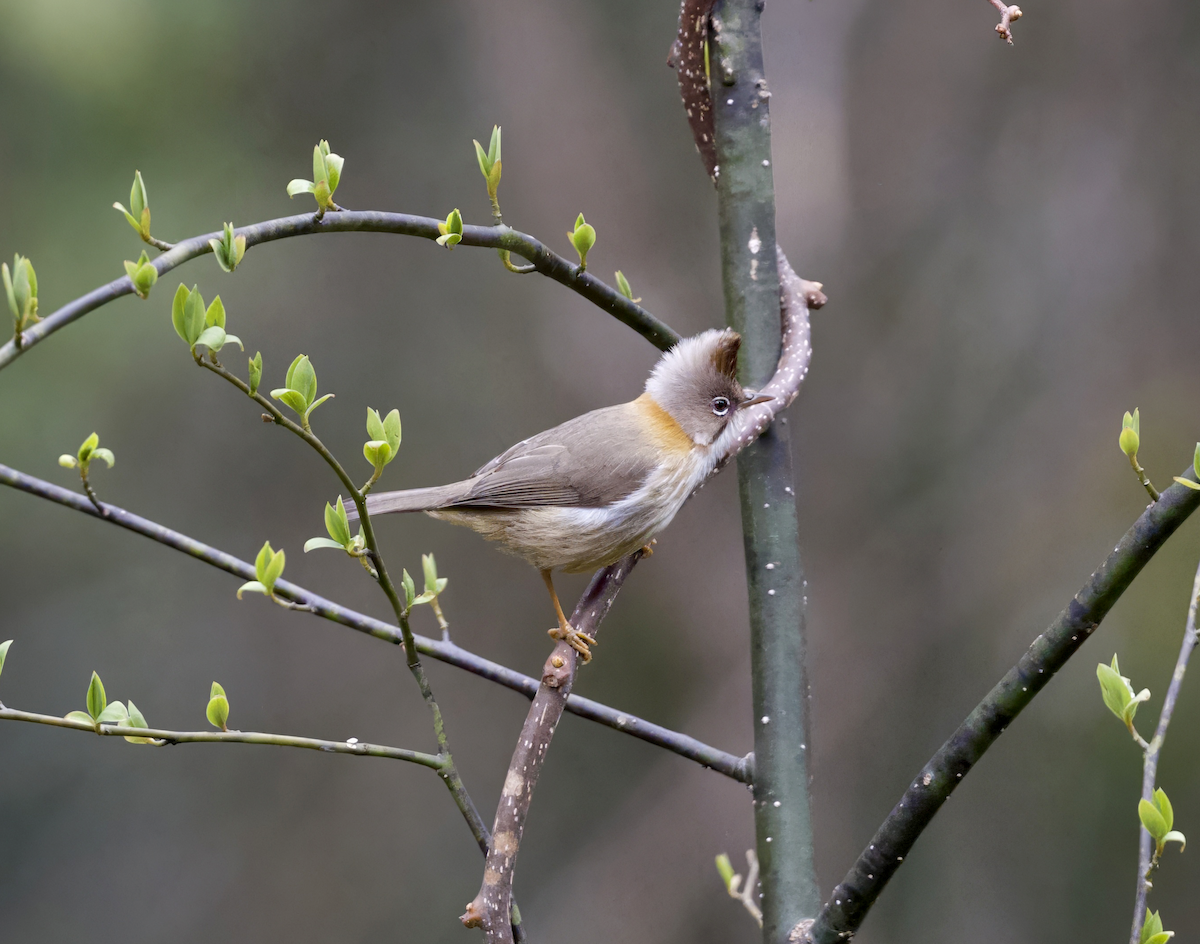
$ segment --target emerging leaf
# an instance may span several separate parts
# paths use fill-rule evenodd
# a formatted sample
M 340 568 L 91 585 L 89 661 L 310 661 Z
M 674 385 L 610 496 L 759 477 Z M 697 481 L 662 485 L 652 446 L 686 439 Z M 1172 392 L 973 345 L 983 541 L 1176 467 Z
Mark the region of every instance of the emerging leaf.
M 302 179 L 294 179 L 287 184 L 287 193 L 290 198 L 299 193 L 314 193 L 314 186 L 311 181 Z
M 107 705 L 96 720 L 99 724 L 124 724 L 128 719 L 128 712 L 124 704 L 119 701 L 115 701 Z
M 148 728 L 148 725 L 143 715 L 134 703 L 130 700 L 128 703 L 128 726 L 136 728 Z M 156 743 L 153 738 L 133 736 L 127 736 L 123 739 L 129 743 L 140 744 L 152 744 Z
M 715 857 L 715 861 L 717 870 L 727 890 L 731 894 L 735 894 L 732 887 L 735 871 L 727 854 L 723 853 Z
M 1175 932 L 1164 931 L 1159 912 L 1151 912 L 1147 909 L 1146 917 L 1139 938 L 1140 944 L 1165 944 L 1173 936 Z
M 1169 831 L 1162 815 L 1155 805 L 1143 798 L 1139 801 L 1138 808 L 1139 819 L 1156 843 L 1160 844 Z
M 1158 809 L 1163 818 L 1168 832 L 1173 829 L 1174 821 L 1173 808 L 1164 790 L 1158 788 L 1154 791 L 1153 798 L 1153 803 Z
M 214 726 L 224 731 L 228 730 L 227 725 L 230 708 L 228 700 L 222 687 L 218 683 L 213 682 L 210 698 L 206 707 L 206 718 Z
M 7 653 L 13 641 L 10 639 L 0 644 L 0 673 L 2 673 Z
M 212 303 L 207 307 L 205 315 L 205 326 L 210 327 L 215 326 L 224 329 L 226 326 L 226 310 L 219 295 L 214 298 Z
M 91 455 L 91 460 L 99 459 L 105 462 L 108 468 L 113 468 L 115 464 L 115 457 L 111 450 L 103 447 L 95 449 Z
M 85 723 L 94 728 L 96 723 L 86 712 L 80 711 L 72 711 L 63 717 L 67 720 Z
M 251 581 L 243 584 L 237 591 L 236 596 L 240 601 L 244 592 L 249 592 L 260 593 L 265 595 L 269 595 L 267 588 L 260 581 Z
M 336 507 L 327 503 L 325 507 L 324 516 L 326 527 L 331 539 L 343 547 L 349 544 L 352 540 L 349 527 L 348 519 L 342 498 L 338 496 Z
M 255 356 L 249 359 L 249 367 L 248 371 L 250 396 L 254 396 L 257 392 L 261 381 L 263 364 L 261 352 L 256 352 Z
M 402 584 L 405 594 L 406 606 L 411 607 L 414 603 L 416 595 L 415 590 L 415 583 L 405 568 L 402 572 Z
M 104 687 L 97 673 L 93 670 L 86 697 L 86 707 L 91 720 L 97 721 L 107 706 L 107 701 Z
M 315 537 L 307 540 L 303 549 L 305 554 L 314 549 L 331 549 L 344 550 L 345 546 L 332 539 L 321 537 Z

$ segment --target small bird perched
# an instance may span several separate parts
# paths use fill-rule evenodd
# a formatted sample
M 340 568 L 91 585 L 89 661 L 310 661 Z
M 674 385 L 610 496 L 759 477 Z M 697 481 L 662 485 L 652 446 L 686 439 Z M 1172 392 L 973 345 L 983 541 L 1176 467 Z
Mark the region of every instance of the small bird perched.
M 567 641 L 588 662 L 594 639 L 572 628 L 554 590 L 551 573 L 556 568 L 572 574 L 607 566 L 647 544 L 655 534 L 667 526 L 689 496 L 708 478 L 726 451 L 722 436 L 738 409 L 771 399 L 744 390 L 735 376 L 740 337 L 735 331 L 713 329 L 680 342 L 660 359 L 651 372 L 643 394 L 631 402 L 594 410 L 522 441 L 481 467 L 468 479 L 448 485 L 373 494 L 366 499 L 370 515 L 419 511 L 472 529 L 538 568 L 551 596 L 559 624 L 549 634 Z

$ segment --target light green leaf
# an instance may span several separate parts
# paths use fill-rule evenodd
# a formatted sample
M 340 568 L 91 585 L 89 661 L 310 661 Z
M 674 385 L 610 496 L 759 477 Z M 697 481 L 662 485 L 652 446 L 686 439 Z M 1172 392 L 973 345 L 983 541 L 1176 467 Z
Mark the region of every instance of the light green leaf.
M 143 179 L 139 171 L 135 170 L 135 177 L 132 185 L 130 197 L 132 215 L 136 217 L 140 217 L 145 209 L 148 208 L 148 199 Z
M 172 306 L 172 322 L 175 329 L 180 338 L 190 345 L 187 337 L 185 325 L 185 307 L 189 292 L 185 285 L 180 284 L 173 299 Z
M 461 242 L 462 236 L 456 233 L 447 233 L 434 238 L 436 243 L 448 249 L 453 249 L 454 246 Z
M 232 272 L 233 268 L 228 257 L 228 250 L 225 244 L 221 241 L 211 237 L 208 242 L 213 251 L 214 256 L 220 268 L 226 272 Z
M 23 313 L 18 305 L 10 271 L 7 263 L 0 264 L 0 279 L 2 279 L 9 306 L 13 316 L 18 322 L 22 319 Z
M 1166 944 L 1174 935 L 1174 931 L 1166 931 L 1151 936 L 1143 941 L 1142 944 Z
M 1158 788 L 1154 791 L 1153 798 L 1153 803 L 1157 807 L 1163 818 L 1168 832 L 1172 831 L 1174 824 L 1174 817 L 1172 805 L 1164 790 Z
M 282 549 L 274 553 L 269 564 L 268 564 L 261 582 L 267 587 L 269 593 L 273 593 L 275 584 L 285 568 L 285 553 Z
M 206 706 L 206 719 L 214 726 L 224 731 L 227 730 L 227 723 L 230 709 L 228 699 L 224 694 L 212 696 Z
M 273 556 L 274 552 L 268 540 L 264 544 L 257 555 L 255 563 L 256 575 L 260 581 L 263 581 L 264 576 Z
M 386 436 L 384 432 L 383 425 L 380 415 L 376 410 L 368 407 L 367 412 L 366 429 L 371 440 L 386 440 Z
M 214 352 L 219 352 L 226 342 L 226 331 L 222 328 L 217 326 L 213 326 L 205 329 L 197 338 L 195 342 L 195 346 L 204 345 Z
M 207 308 L 205 318 L 205 325 L 209 327 L 216 326 L 224 329 L 226 325 L 226 310 L 219 295 L 214 298 L 212 303 Z
M 306 422 L 313 411 L 329 399 L 334 398 L 335 394 L 329 393 L 312 402 L 303 415 Z
M 128 703 L 128 719 L 127 723 L 130 727 L 146 729 L 148 725 L 142 713 L 132 701 L 131 699 Z M 129 743 L 140 744 L 154 744 L 154 739 L 146 737 L 127 736 L 123 739 Z
M 492 161 L 488 158 L 487 154 L 478 140 L 473 140 L 477 159 L 480 170 L 485 180 L 489 178 L 492 165 Z
M 622 271 L 618 270 L 615 273 L 618 290 L 623 296 L 631 300 L 633 298 L 631 286 Z
M 413 600 L 410 605 L 414 606 L 428 603 L 436 597 L 436 593 L 431 590 L 426 590 L 416 597 Z
M 316 396 L 317 388 L 317 382 L 315 372 L 309 359 L 306 355 L 298 355 L 288 369 L 285 381 L 286 387 L 299 393 L 304 397 L 306 406 L 312 403 Z
M 488 152 L 488 158 L 489 162 L 493 163 L 501 161 L 501 126 L 494 125 L 492 134 L 490 140 Z
M 434 588 L 438 581 L 435 556 L 431 553 L 422 555 L 422 564 L 424 580 L 426 590 Z
M 302 394 L 289 388 L 280 388 L 271 391 L 271 397 L 282 402 L 302 417 L 307 409 L 307 405 Z
M 388 443 L 383 441 L 369 441 L 364 444 L 363 451 L 364 457 L 380 472 L 391 460 L 392 456 L 391 449 Z
M 220 696 L 225 696 L 226 692 L 220 684 L 215 681 L 214 680 L 210 688 L 210 698 Z
M 1197 483 L 1178 476 L 1173 476 L 1174 481 L 1192 490 L 1200 490 L 1200 484 Z
M 1170 842 L 1178 842 L 1181 847 L 1180 852 L 1184 851 L 1186 843 L 1185 837 L 1183 833 L 1177 830 L 1171 830 L 1164 836 L 1162 841 L 1164 845 Z
M 407 607 L 411 607 L 414 603 L 416 595 L 415 590 L 415 585 L 413 580 L 405 568 L 402 572 L 402 585 L 404 590 Z
M 8 651 L 13 641 L 10 639 L 0 644 L 0 672 L 2 672 Z
M 93 727 L 95 726 L 95 722 L 86 712 L 80 711 L 72 711 L 63 717 L 67 720 L 85 723 Z
M 261 381 L 263 364 L 261 352 L 256 352 L 255 356 L 249 359 L 249 366 L 248 371 L 250 394 L 253 397 L 257 392 Z
M 267 589 L 260 581 L 250 581 L 242 585 L 237 591 L 237 597 L 240 601 L 244 592 L 250 592 L 270 595 Z
M 383 425 L 384 435 L 381 437 L 388 443 L 392 450 L 393 457 L 397 454 L 401 441 L 401 421 L 398 409 L 394 409 L 383 419 Z
M 1120 676 L 1115 654 L 1111 666 L 1107 666 L 1101 663 L 1097 667 L 1097 676 L 1101 687 L 1104 703 L 1115 716 L 1123 721 L 1125 707 L 1132 697 L 1132 692 L 1127 682 Z
M 97 673 L 93 670 L 86 697 L 86 705 L 88 713 L 92 720 L 97 720 L 107 705 L 107 701 L 104 687 Z
M 106 462 L 108 468 L 113 468 L 115 464 L 115 457 L 112 451 L 103 447 L 95 449 L 92 453 L 90 459 L 93 461 L 98 459 Z
M 330 193 L 334 193 L 338 188 L 344 162 L 344 158 L 334 153 L 327 153 L 325 157 L 325 161 Z
M 109 703 L 96 719 L 97 723 L 106 724 L 121 724 L 128 720 L 128 712 L 124 704 L 119 701 Z
M 1150 912 L 1148 908 L 1140 936 L 1140 944 L 1164 944 L 1174 932 L 1164 932 L 1160 914 L 1156 912 Z
M 327 503 L 325 507 L 324 518 L 328 533 L 333 540 L 343 547 L 351 542 L 348 519 L 342 499 L 339 495 L 336 506 Z
M 205 326 L 206 312 L 204 300 L 198 288 L 194 286 L 188 296 L 184 306 L 184 315 L 183 319 L 185 340 L 193 347 L 204 330 Z
M 287 184 L 287 193 L 290 198 L 299 193 L 313 193 L 315 188 L 312 181 L 301 179 L 294 179 Z
M 723 853 L 715 857 L 716 868 L 727 890 L 732 893 L 731 888 L 733 879 L 735 875 L 735 871 L 727 854 Z
M 331 539 L 322 537 L 315 537 L 306 541 L 303 550 L 305 554 L 314 549 L 322 549 L 326 548 L 330 549 L 345 550 L 345 545 Z
M 315 186 L 323 183 L 329 184 L 329 179 L 327 166 L 325 162 L 325 156 L 320 145 L 314 147 L 313 158 L 313 182 Z
M 1135 715 L 1139 704 L 1149 700 L 1151 694 L 1148 689 L 1143 689 L 1131 698 L 1127 703 L 1123 712 L 1122 718 L 1128 726 L 1132 726 Z
M 244 352 L 245 349 L 239 337 L 227 333 L 225 340 L 225 344 L 235 344 Z
M 141 236 L 141 226 L 138 220 L 119 202 L 115 202 L 112 206 L 116 209 L 123 213 L 130 226 Z
M 92 453 L 99 443 L 99 438 L 97 433 L 93 432 L 81 445 L 78 451 L 77 456 L 80 463 L 84 463 L 89 461 Z
M 1162 815 L 1154 805 L 1145 799 L 1140 799 L 1138 806 L 1139 820 L 1156 842 L 1161 842 L 1169 831 Z

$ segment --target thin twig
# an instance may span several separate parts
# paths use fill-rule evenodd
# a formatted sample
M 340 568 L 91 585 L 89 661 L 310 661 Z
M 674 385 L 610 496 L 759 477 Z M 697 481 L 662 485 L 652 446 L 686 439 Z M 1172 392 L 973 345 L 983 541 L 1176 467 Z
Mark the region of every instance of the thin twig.
M 678 343 L 679 335 L 653 315 L 589 273 L 578 271 L 578 265 L 555 253 L 535 238 L 507 227 L 465 225 L 461 245 L 508 250 L 528 260 L 541 273 L 571 289 L 637 331 L 662 351 Z M 282 218 L 237 228 L 234 234 L 246 237 L 247 248 L 282 238 L 336 232 L 380 232 L 437 240 L 439 220 L 414 215 L 373 211 L 346 211 L 332 214 L 319 221 L 310 214 Z M 20 348 L 12 340 L 0 347 L 0 370 L 53 333 L 114 299 L 135 293 L 129 276 L 123 276 L 65 305 L 24 331 Z M 208 240 L 224 238 L 221 231 L 185 239 L 152 261 L 160 277 L 185 262 L 213 251 Z
M 1153 801 L 1159 757 L 1182 684 L 1190 656 L 1198 642 L 1196 625 L 1197 609 L 1200 602 L 1200 566 L 1198 566 L 1193 585 L 1181 648 L 1164 700 L 1155 732 L 1144 752 L 1142 798 L 1149 802 Z M 1139 847 L 1137 887 L 1130 944 L 1139 944 L 1145 916 L 1147 895 L 1152 886 L 1150 876 L 1156 864 L 1152 837 L 1144 826 L 1139 826 Z
M 1021 9 L 1015 5 L 1007 5 L 1001 0 L 988 0 L 1000 12 L 1001 18 L 995 29 L 1001 39 L 1012 45 L 1013 41 L 1010 26 L 1011 22 L 1018 20 L 1022 15 Z
M 846 941 L 856 931 L 896 870 L 948 797 L 997 738 L 1085 642 L 1131 582 L 1165 542 L 1200 505 L 1200 492 L 1175 483 L 1145 510 L 1071 602 L 975 709 L 918 774 L 819 913 L 816 923 L 801 940 L 827 944 Z M 1182 477 L 1197 481 L 1191 464 Z
M 461 918 L 466 927 L 483 927 L 489 944 L 509 944 L 512 940 L 507 916 L 510 910 L 515 862 L 532 798 L 547 752 L 575 679 L 578 653 L 564 640 L 559 640 L 545 664 L 541 684 L 528 713 L 511 760 L 494 822 L 492 847 L 488 854 L 481 889 Z M 579 632 L 594 637 L 626 578 L 642 555 L 641 549 L 631 555 L 597 572 L 572 613 L 570 623 Z
M 194 353 L 196 363 L 221 377 L 255 401 L 274 421 L 307 443 L 330 467 L 349 493 L 358 511 L 364 539 L 376 571 L 375 578 L 391 605 L 402 635 L 407 665 L 431 714 L 433 727 L 442 763 L 438 772 L 485 857 L 492 846 L 490 834 L 454 762 L 442 713 L 420 659 L 408 618 L 410 607 L 404 602 L 391 579 L 377 543 L 371 518 L 367 511 L 364 492 L 355 486 L 349 475 L 330 451 L 312 431 L 306 417 L 302 425 L 294 422 L 259 392 L 251 392 L 247 384 L 224 368 L 213 353 L 205 358 Z M 519 913 L 514 904 L 511 909 L 513 934 L 522 938 Z
M 440 771 L 445 763 L 441 756 L 404 749 L 371 744 L 353 739 L 338 741 L 255 732 L 227 731 L 205 731 L 189 732 L 108 724 L 92 725 L 87 722 L 0 707 L 0 720 L 22 721 L 73 729 L 103 736 L 151 738 L 162 744 L 177 744 L 206 742 L 260 744 L 322 751 L 329 753 L 390 758 L 409 762 Z

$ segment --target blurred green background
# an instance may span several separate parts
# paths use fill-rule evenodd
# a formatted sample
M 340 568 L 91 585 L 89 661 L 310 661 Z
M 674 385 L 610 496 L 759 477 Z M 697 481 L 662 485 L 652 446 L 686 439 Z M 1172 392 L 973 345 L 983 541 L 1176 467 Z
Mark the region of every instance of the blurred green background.
M 833 301 L 816 317 L 814 369 L 791 415 L 809 580 L 818 871 L 826 891 L 839 879 L 916 770 L 1074 593 L 1146 503 L 1116 443 L 1122 411 L 1142 407 L 1142 460 L 1161 487 L 1186 465 L 1198 434 L 1200 9 L 1193 3 L 1029 2 L 1011 49 L 994 38 L 995 11 L 981 0 L 772 0 L 765 14 L 781 242 L 803 276 L 823 280 Z M 600 233 L 589 264 L 601 276 L 621 267 L 647 306 L 685 334 L 722 323 L 714 196 L 696 157 L 665 59 L 678 15 L 674 0 L 235 4 L 30 0 L 0 3 L 0 255 L 29 254 L 38 269 L 43 313 L 117 276 L 142 247 L 111 203 L 126 200 L 135 167 L 146 176 L 156 235 L 167 240 L 308 209 L 283 193 L 323 137 L 345 158 L 342 205 L 490 220 L 470 141 L 503 124 L 505 219 L 557 248 L 580 209 Z M 39 346 L 0 375 L 0 461 L 74 488 L 54 459 L 97 429 L 118 463 L 94 476 L 102 497 L 249 559 L 266 538 L 289 551 L 288 577 L 378 616 L 386 609 L 356 566 L 332 554 L 299 554 L 337 488 L 323 464 L 191 361 L 169 324 L 169 300 L 180 278 L 226 301 L 231 330 L 265 355 L 265 385 L 277 385 L 295 353 L 309 353 L 332 400 L 315 415 L 321 436 L 359 472 L 364 406 L 402 410 L 405 442 L 384 486 L 426 486 L 461 477 L 514 441 L 585 410 L 636 396 L 656 352 L 641 339 L 555 282 L 506 274 L 493 254 L 384 235 L 330 235 L 255 247 L 232 277 L 205 256 L 161 281 L 147 302 L 124 297 Z M 245 747 L 146 750 L 35 726 L 0 725 L 0 937 L 5 941 L 469 941 L 456 917 L 477 889 L 482 860 L 439 781 L 418 767 Z M 256 598 L 235 601 L 236 581 L 153 543 L 25 495 L 0 489 L 0 638 L 15 638 L 0 691 L 7 705 L 58 714 L 80 707 L 91 669 L 159 726 L 200 728 L 210 681 L 225 684 L 235 727 L 433 748 L 426 712 L 395 648 Z M 1140 756 L 1100 701 L 1093 668 L 1119 651 L 1123 670 L 1156 695 L 1142 715 L 1148 731 L 1174 662 L 1200 540 L 1191 521 L 1146 570 L 1092 640 L 991 751 L 926 833 L 858 937 L 863 942 L 1125 941 L 1134 886 Z M 527 829 L 515 888 L 535 942 L 753 942 L 757 930 L 721 889 L 711 859 L 753 842 L 746 789 L 630 738 L 568 716 L 555 742 Z M 734 476 L 727 471 L 689 503 L 623 592 L 576 690 L 741 753 L 751 746 L 744 579 Z M 415 571 L 428 550 L 451 581 L 443 601 L 458 643 L 529 673 L 541 666 L 551 615 L 536 573 L 462 529 L 407 516 L 380 525 L 389 561 Z M 436 662 L 429 667 L 465 779 L 490 820 L 526 701 Z M 1185 688 L 1160 770 L 1184 832 L 1198 829 L 1200 681 Z M 1151 901 L 1183 939 L 1200 932 L 1194 854 L 1169 852 Z

